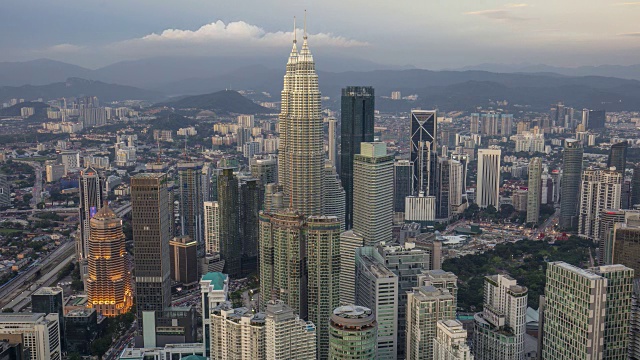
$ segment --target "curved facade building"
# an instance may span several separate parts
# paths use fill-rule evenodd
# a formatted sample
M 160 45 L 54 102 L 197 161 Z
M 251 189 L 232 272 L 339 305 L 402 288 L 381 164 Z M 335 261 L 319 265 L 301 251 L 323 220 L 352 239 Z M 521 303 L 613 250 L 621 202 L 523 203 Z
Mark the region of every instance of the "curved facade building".
M 86 281 L 87 285 L 88 303 L 90 307 L 94 308 L 103 315 L 110 317 L 120 315 L 129 311 L 133 302 L 131 283 L 131 275 L 127 269 L 125 262 L 125 238 L 122 228 L 122 220 L 107 206 L 103 206 L 90 221 L 91 234 L 88 243 L 88 277 Z
M 374 313 L 371 309 L 365 307 L 353 305 L 348 305 L 339 307 L 334 310 L 329 323 L 329 359 L 334 360 L 343 360 L 341 359 L 358 360 L 373 359 L 377 358 L 377 324 Z

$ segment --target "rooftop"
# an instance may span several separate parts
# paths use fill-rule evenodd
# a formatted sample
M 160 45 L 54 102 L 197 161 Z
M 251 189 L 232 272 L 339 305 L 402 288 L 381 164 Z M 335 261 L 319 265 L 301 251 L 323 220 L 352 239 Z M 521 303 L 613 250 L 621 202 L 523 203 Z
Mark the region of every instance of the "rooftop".
M 210 286 L 213 286 L 214 291 L 215 290 L 223 290 L 225 281 L 228 279 L 228 275 L 218 272 L 210 272 L 202 276 L 202 281 L 210 281 Z
M 575 266 L 561 261 L 557 261 L 559 262 L 552 262 L 548 264 L 551 265 L 555 265 L 553 266 L 559 267 L 584 277 L 591 280 L 597 280 L 602 279 L 602 277 L 591 272 Z
M 62 293 L 63 289 L 59 287 L 42 287 L 37 290 L 32 294 L 35 295 L 45 296 L 49 295 L 56 295 L 60 293 Z

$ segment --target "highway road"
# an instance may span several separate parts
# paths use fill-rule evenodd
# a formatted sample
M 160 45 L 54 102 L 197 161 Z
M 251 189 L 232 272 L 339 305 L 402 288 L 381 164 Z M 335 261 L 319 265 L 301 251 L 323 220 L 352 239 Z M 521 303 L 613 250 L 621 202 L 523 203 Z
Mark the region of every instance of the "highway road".
M 48 286 L 51 281 L 54 281 L 60 271 L 69 263 L 75 258 L 75 254 L 72 254 L 57 265 L 43 276 L 38 279 L 29 289 L 23 291 L 8 304 L 3 308 L 12 308 L 14 312 L 18 312 L 25 308 L 31 301 L 31 296 L 35 291 L 44 286 Z
M 19 291 L 23 291 L 26 283 L 34 277 L 39 270 L 43 270 L 53 265 L 56 267 L 62 260 L 66 259 L 75 252 L 75 244 L 73 240 L 71 240 L 64 243 L 55 250 L 55 251 L 44 258 L 35 266 L 31 266 L 16 277 L 4 285 L 0 286 L 0 303 L 3 307 L 16 296 Z

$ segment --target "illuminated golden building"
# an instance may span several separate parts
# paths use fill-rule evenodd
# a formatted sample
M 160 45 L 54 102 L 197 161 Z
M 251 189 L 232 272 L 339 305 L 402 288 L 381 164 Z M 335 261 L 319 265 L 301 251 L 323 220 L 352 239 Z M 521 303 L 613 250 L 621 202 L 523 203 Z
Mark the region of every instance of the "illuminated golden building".
M 88 296 L 88 306 L 94 308 L 105 316 L 110 317 L 119 315 L 128 312 L 132 305 L 133 300 L 131 282 L 131 275 L 125 265 L 125 238 L 122 228 L 122 220 L 107 206 L 103 206 L 90 221 L 90 236 L 89 241 L 87 290 Z

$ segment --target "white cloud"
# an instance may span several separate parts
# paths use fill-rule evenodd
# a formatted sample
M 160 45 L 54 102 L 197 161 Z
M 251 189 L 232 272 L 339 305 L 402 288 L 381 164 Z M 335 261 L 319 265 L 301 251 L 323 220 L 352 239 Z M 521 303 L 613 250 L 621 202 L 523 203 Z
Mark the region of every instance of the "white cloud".
M 178 44 L 182 45 L 195 44 L 208 44 L 215 45 L 223 42 L 228 45 L 235 44 L 239 46 L 246 45 L 257 45 L 270 47 L 281 46 L 291 42 L 293 38 L 293 31 L 287 32 L 267 32 L 263 28 L 241 21 L 226 23 L 217 21 L 203 26 L 196 30 L 168 29 L 158 34 L 154 33 L 138 38 L 112 44 L 114 46 L 137 44 Z M 339 47 L 354 47 L 367 46 L 368 43 L 346 38 L 329 33 L 308 34 L 309 40 L 314 46 Z M 299 36 L 302 31 L 298 30 Z
M 523 17 L 516 14 L 514 11 L 520 9 L 530 6 L 525 3 L 510 3 L 505 5 L 501 8 L 473 11 L 466 12 L 463 14 L 468 15 L 479 16 L 495 20 L 504 21 L 519 21 L 530 20 L 530 18 Z
M 46 49 L 46 51 L 56 53 L 74 53 L 80 51 L 84 49 L 82 46 L 72 45 L 74 44 L 62 43 L 64 44 L 59 44 L 51 46 Z

